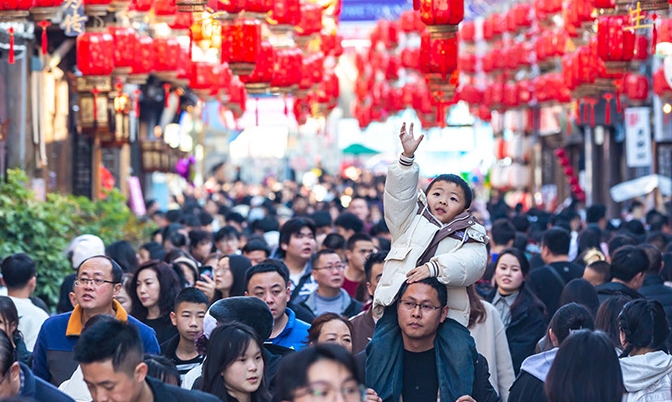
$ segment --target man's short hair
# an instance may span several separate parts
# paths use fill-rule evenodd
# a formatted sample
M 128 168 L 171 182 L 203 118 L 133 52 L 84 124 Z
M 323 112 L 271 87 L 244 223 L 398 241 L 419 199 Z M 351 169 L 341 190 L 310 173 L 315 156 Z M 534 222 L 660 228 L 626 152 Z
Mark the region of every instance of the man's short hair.
M 306 227 L 310 230 L 314 237 L 316 232 L 316 227 L 314 222 L 310 219 L 298 217 L 290 219 L 284 223 L 280 229 L 279 234 L 279 238 L 278 245 L 289 244 L 292 235 L 300 233 L 302 228 Z M 284 258 L 286 252 L 279 246 L 278 251 L 279 255 Z
M 370 254 L 366 259 L 364 266 L 365 277 L 367 282 L 371 282 L 371 278 L 372 268 L 374 264 L 384 264 L 386 257 L 388 253 L 387 251 L 381 251 L 379 252 L 375 252 Z
M 316 267 L 316 265 L 319 260 L 322 256 L 327 255 L 333 254 L 339 256 L 339 260 L 341 258 L 340 257 L 336 251 L 332 249 L 322 249 L 313 254 L 311 258 L 311 267 Z
M 359 232 L 361 233 L 356 233 L 351 236 L 348 240 L 346 244 L 346 249 L 352 251 L 355 247 L 357 242 L 360 241 L 365 241 L 372 242 L 372 238 L 367 234 L 363 233 Z
M 216 243 L 224 239 L 235 237 L 236 239 L 240 239 L 240 234 L 236 228 L 232 226 L 224 226 L 216 232 L 213 239 L 215 243 Z
M 562 228 L 556 227 L 552 227 L 544 232 L 541 244 L 547 248 L 552 254 L 557 256 L 562 255 L 567 255 L 569 252 L 571 237 L 570 233 L 566 230 Z
M 646 222 L 649 226 L 649 231 L 652 232 L 661 231 L 665 225 L 669 225 L 669 220 L 667 216 L 655 210 L 652 210 L 647 213 L 646 218 Z
M 613 255 L 616 251 L 618 249 L 623 246 L 628 245 L 633 245 L 633 246 L 637 244 L 637 240 L 633 237 L 629 235 L 622 234 L 614 237 L 608 242 L 608 250 L 610 255 Z
M 597 223 L 601 219 L 605 218 L 607 209 L 606 206 L 599 204 L 595 204 L 590 206 L 586 210 L 586 223 L 590 224 L 591 223 Z
M 137 365 L 143 361 L 143 344 L 138 331 L 134 325 L 116 320 L 103 320 L 88 326 L 82 333 L 74 348 L 74 360 L 81 364 L 86 364 L 111 360 L 112 365 L 115 372 L 121 371 L 130 377 L 134 372 Z
M 287 266 L 282 261 L 275 259 L 266 259 L 260 263 L 252 266 L 245 271 L 245 288 L 247 289 L 250 281 L 252 277 L 256 274 L 264 273 L 269 272 L 275 272 L 279 274 L 282 278 L 286 287 L 289 283 L 289 270 Z
M 205 242 L 212 242 L 213 237 L 211 232 L 205 230 L 199 229 L 195 229 L 188 232 L 189 239 L 189 243 L 192 248 L 197 247 L 200 243 Z
M 111 258 L 107 256 L 103 255 L 94 255 L 82 261 L 80 265 L 77 268 L 77 275 L 79 275 L 79 270 L 84 263 L 90 260 L 98 258 L 104 259 L 111 263 L 111 269 L 112 281 L 116 283 L 121 283 L 123 274 L 123 270 L 118 263 Z
M 513 225 L 509 220 L 505 218 L 501 218 L 494 221 L 491 228 L 492 240 L 496 245 L 503 246 L 507 246 L 509 242 L 515 240 L 516 229 Z
M 344 237 L 337 233 L 329 233 L 325 238 L 322 243 L 323 247 L 334 250 L 345 250 L 347 243 Z
M 355 215 L 349 212 L 341 212 L 334 222 L 335 226 L 341 227 L 347 230 L 353 230 L 355 233 L 362 232 L 364 226 L 364 222 Z
M 607 261 L 599 260 L 591 263 L 586 266 L 586 269 L 590 269 L 601 275 L 603 283 L 611 281 L 611 265 Z
M 438 299 L 441 309 L 447 305 L 447 290 L 446 285 L 441 284 L 438 279 L 433 277 L 429 277 L 417 282 L 410 284 L 408 282 L 404 281 L 397 295 L 397 302 L 401 299 L 403 295 L 409 286 L 413 284 L 425 284 L 430 286 L 437 291 Z
M 662 268 L 662 255 L 660 251 L 656 247 L 650 244 L 646 243 L 636 246 L 645 252 L 649 261 L 648 267 L 646 271 L 645 270 L 646 274 L 658 274 Z
M 16 253 L 6 258 L 2 263 L 2 276 L 6 286 L 10 289 L 19 289 L 25 287 L 30 280 L 36 275 L 36 266 L 31 257 L 24 253 Z
M 638 274 L 647 270 L 649 266 L 649 261 L 646 252 L 640 248 L 631 245 L 627 245 L 617 249 L 615 253 L 611 256 L 611 271 L 612 277 L 620 280 L 624 282 L 629 282 Z
M 317 211 L 312 214 L 311 213 L 311 218 L 315 223 L 316 227 L 319 227 L 332 226 L 332 218 L 328 211 Z
M 267 244 L 263 239 L 260 238 L 256 239 L 249 239 L 245 245 L 240 251 L 244 254 L 249 253 L 255 251 L 263 251 L 266 255 L 267 258 L 270 254 L 270 249 Z
M 175 313 L 178 309 L 180 304 L 184 303 L 205 304 L 207 310 L 209 303 L 207 297 L 202 291 L 196 288 L 192 287 L 188 287 L 181 290 L 177 295 L 175 299 L 173 311 Z

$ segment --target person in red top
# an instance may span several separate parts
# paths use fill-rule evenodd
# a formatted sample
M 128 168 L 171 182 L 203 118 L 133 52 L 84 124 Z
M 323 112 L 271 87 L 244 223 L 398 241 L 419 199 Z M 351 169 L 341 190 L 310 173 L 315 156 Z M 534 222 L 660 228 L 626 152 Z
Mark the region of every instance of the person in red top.
M 346 255 L 348 265 L 346 267 L 344 273 L 344 282 L 342 288 L 347 291 L 350 296 L 364 303 L 368 300 L 368 295 L 365 288 L 364 282 L 366 278 L 364 269 L 364 265 L 367 258 L 374 250 L 374 245 L 370 236 L 363 233 L 356 233 L 349 238 L 347 242 L 345 255 Z

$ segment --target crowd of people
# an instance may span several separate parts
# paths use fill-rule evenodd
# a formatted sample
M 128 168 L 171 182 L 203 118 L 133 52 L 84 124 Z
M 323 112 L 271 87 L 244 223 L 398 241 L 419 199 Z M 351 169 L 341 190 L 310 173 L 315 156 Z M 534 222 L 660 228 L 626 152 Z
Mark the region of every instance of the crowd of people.
M 390 167 L 385 182 L 353 183 L 346 208 L 337 196 L 318 202 L 300 186 L 270 184 L 265 192 L 246 193 L 243 183 L 180 196 L 179 207 L 163 212 L 150 202 L 147 217 L 158 229 L 137 249 L 123 239 L 107 245 L 93 233 L 76 237 L 65 252 L 74 272 L 63 280 L 56 315 L 34 294 L 40 269 L 26 252 L 5 256 L 0 267 L 7 296 L 0 296 L 0 398 L 20 397 L 43 401 L 143 402 L 148 401 L 231 401 L 242 402 L 297 401 L 416 401 L 469 402 L 672 401 L 672 358 L 668 353 L 672 312 L 672 228 L 665 214 L 652 210 L 645 214 L 636 209 L 616 227 L 606 219 L 606 207 L 594 204 L 584 209 L 574 204 L 557 213 L 510 208 L 502 202 L 491 202 L 486 209 L 474 209 L 473 191 L 459 175 L 443 174 L 421 186 L 415 152 L 423 138 L 404 125 L 399 132 L 403 153 Z M 337 184 L 326 179 L 321 185 L 334 192 Z

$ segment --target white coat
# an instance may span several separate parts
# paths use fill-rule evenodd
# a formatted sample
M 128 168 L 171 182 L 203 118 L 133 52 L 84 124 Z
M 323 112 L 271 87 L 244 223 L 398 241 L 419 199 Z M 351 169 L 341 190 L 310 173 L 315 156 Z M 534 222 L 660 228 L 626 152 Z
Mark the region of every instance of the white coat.
M 666 353 L 661 351 L 657 351 L 639 355 L 626 357 L 619 359 L 622 371 L 624 385 L 626 389 L 626 393 L 623 398 L 623 402 L 668 402 L 672 401 L 672 357 Z

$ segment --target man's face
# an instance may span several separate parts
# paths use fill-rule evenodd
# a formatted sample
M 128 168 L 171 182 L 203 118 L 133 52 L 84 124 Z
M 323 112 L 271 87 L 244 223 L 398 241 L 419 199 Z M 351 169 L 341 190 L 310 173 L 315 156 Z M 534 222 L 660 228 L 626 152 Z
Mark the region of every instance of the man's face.
M 83 263 L 78 270 L 77 277 L 78 285 L 74 287 L 75 298 L 82 308 L 92 312 L 105 311 L 110 309 L 114 299 L 118 294 L 122 285 L 118 284 L 108 283 L 113 281 L 112 274 L 112 266 L 110 261 L 104 258 L 91 258 Z M 86 279 L 98 279 L 108 281 L 97 285 L 91 280 Z
M 369 295 L 373 297 L 378 284 L 382 276 L 383 269 L 384 263 L 377 263 L 372 265 L 371 272 L 371 278 L 370 282 L 367 282 L 367 287 Z
M 211 252 L 212 248 L 212 243 L 209 241 L 202 241 L 196 245 L 192 248 L 191 253 L 194 258 L 199 261 L 203 261 Z
M 342 288 L 344 277 L 343 273 L 345 265 L 342 262 L 338 254 L 332 253 L 321 255 L 316 262 L 316 266 L 312 266 L 312 274 L 318 284 L 318 288 L 329 289 L 333 290 Z
M 221 239 L 216 243 L 216 247 L 225 255 L 236 254 L 240 246 L 240 241 L 237 237 L 233 236 L 229 236 Z
M 116 371 L 114 370 L 111 359 L 102 362 L 84 363 L 80 364 L 85 382 L 91 395 L 93 402 L 134 402 L 138 399 L 144 383 L 147 370 L 145 362 L 138 365 L 130 376 L 122 370 Z
M 170 316 L 172 322 L 176 327 L 181 338 L 186 341 L 193 342 L 198 334 L 202 330 L 204 317 L 207 310 L 207 305 L 189 302 L 181 302 L 178 306 L 175 312 L 171 312 Z
M 268 258 L 268 257 L 265 251 L 261 250 L 256 250 L 245 253 L 244 252 L 244 256 L 248 258 L 250 260 L 251 264 L 252 265 L 256 265 Z
M 315 251 L 316 245 L 315 237 L 309 227 L 304 227 L 297 233 L 292 233 L 288 244 L 281 244 L 282 249 L 285 250 L 287 257 L 295 259 L 304 259 L 307 261 Z
M 416 342 L 426 341 L 427 342 L 433 342 L 439 325 L 445 320 L 449 308 L 435 309 L 427 311 L 419 306 L 415 306 L 410 310 L 404 306 L 404 302 L 411 302 L 420 305 L 439 307 L 440 305 L 437 291 L 430 285 L 423 283 L 414 283 L 409 285 L 398 301 L 397 309 L 398 317 L 398 323 L 405 343 L 409 340 Z
M 360 198 L 356 198 L 351 201 L 348 207 L 348 211 L 355 215 L 364 222 L 368 221 L 369 212 L 369 208 L 367 204 L 366 200 Z
M 256 273 L 250 278 L 245 295 L 256 297 L 264 301 L 271 310 L 274 320 L 278 320 L 285 312 L 287 304 L 290 298 L 290 293 L 289 288 L 279 273 L 275 272 L 264 272 L 260 273 Z
M 356 242 L 352 250 L 346 250 L 346 256 L 350 267 L 356 269 L 357 271 L 364 272 L 364 264 L 367 258 L 374 250 L 374 245 L 372 241 L 361 240 Z

